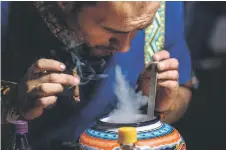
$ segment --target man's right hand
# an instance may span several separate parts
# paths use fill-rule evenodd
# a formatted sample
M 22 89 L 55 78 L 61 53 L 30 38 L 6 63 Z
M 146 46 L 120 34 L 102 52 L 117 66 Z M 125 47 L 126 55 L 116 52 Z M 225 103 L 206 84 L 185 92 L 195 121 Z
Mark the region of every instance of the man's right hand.
M 24 78 L 19 85 L 19 105 L 20 111 L 22 115 L 25 119 L 31 120 L 36 118 L 43 114 L 43 109 L 47 107 L 56 103 L 57 98 L 56 94 L 57 94 L 64 91 L 64 86 L 77 86 L 79 83 L 79 78 L 80 77 L 62 73 L 66 68 L 66 66 L 60 62 L 50 59 L 40 59 L 30 67 Z

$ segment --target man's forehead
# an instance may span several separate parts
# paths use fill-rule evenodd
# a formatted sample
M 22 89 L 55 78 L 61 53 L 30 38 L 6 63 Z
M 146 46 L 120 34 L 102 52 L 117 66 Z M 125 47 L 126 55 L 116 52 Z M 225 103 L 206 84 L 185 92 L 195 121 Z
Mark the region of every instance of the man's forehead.
M 132 1 L 128 2 L 122 1 L 112 1 L 108 2 L 98 2 L 97 7 L 102 10 L 106 12 L 104 13 L 109 13 L 109 12 L 118 14 L 127 16 L 128 17 L 132 17 L 139 16 L 145 13 L 151 13 L 156 11 L 160 5 L 160 2 L 156 1 L 152 2 L 153 1 Z
M 132 16 L 136 15 L 140 15 L 144 13 L 148 13 L 148 12 L 150 13 L 154 11 L 155 11 L 156 7 L 158 7 L 160 4 L 160 2 L 144 1 L 132 1 L 126 2 L 128 1 L 124 2 L 126 1 L 119 2 L 121 1 L 116 1 L 114 2 L 109 2 L 109 6 L 114 8 L 117 12 L 121 12 L 126 14 L 132 17 Z
M 145 2 L 122 2 L 116 1 L 118 2 L 100 2 L 99 4 L 99 8 L 104 8 L 106 12 L 103 11 L 103 18 L 102 23 L 103 23 L 108 26 L 114 26 L 114 30 L 115 28 L 116 30 L 115 23 L 117 23 L 117 28 L 120 30 L 126 31 L 130 31 L 137 27 L 142 27 L 148 24 L 150 24 L 155 13 L 159 7 L 160 6 L 160 2 L 149 2 L 151 1 Z

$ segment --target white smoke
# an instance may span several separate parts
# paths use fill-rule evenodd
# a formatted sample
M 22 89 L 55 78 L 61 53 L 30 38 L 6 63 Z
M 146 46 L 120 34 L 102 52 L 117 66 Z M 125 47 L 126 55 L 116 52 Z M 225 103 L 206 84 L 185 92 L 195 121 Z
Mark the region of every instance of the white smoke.
M 130 87 L 129 83 L 126 80 L 121 71 L 121 68 L 118 66 L 116 66 L 116 76 L 115 93 L 118 100 L 117 108 L 110 113 L 108 122 L 115 123 L 132 123 L 144 121 L 148 119 L 152 119 L 154 118 L 149 118 L 145 115 L 142 115 L 139 109 L 140 109 L 140 107 L 145 105 L 146 103 L 147 105 L 148 97 L 144 96 L 143 96 L 141 92 L 137 93 L 136 93 L 134 88 Z

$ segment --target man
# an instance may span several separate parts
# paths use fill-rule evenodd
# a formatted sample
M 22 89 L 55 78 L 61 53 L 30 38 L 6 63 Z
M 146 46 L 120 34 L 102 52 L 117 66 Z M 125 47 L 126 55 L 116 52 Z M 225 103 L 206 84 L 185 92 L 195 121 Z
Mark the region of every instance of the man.
M 11 15 L 9 18 L 9 32 L 6 46 L 3 56 L 3 79 L 20 82 L 15 104 L 18 111 L 18 118 L 30 120 L 29 129 L 29 138 L 34 149 L 44 149 L 49 148 L 51 142 L 56 141 L 75 141 L 84 130 L 92 125 L 98 117 L 110 112 L 115 106 L 117 102 L 115 98 L 112 86 L 114 82 L 114 68 L 116 64 L 120 65 L 123 71 L 127 71 L 127 78 L 134 89 L 138 83 L 138 91 L 142 91 L 144 95 L 149 95 L 149 88 L 150 74 L 149 67 L 144 68 L 144 47 L 145 43 L 144 38 L 149 33 L 144 33 L 144 29 L 152 24 L 157 11 L 162 4 L 159 2 L 45 2 L 21 3 L 12 3 Z M 181 7 L 181 3 L 170 3 L 166 5 L 166 24 L 165 45 L 168 51 L 163 50 L 151 55 L 151 59 L 159 62 L 158 67 L 158 92 L 156 100 L 156 111 L 163 115 L 162 120 L 168 123 L 172 123 L 179 119 L 185 111 L 191 98 L 191 93 L 189 89 L 191 76 L 190 61 L 189 54 L 183 36 L 183 28 Z M 73 87 L 72 95 L 65 94 L 64 89 L 67 89 Z M 13 117 L 9 117 L 10 112 L 15 112 L 9 109 L 8 113 L 8 120 L 11 121 Z M 173 25 L 177 30 L 170 31 Z M 179 79 L 178 68 L 182 75 Z M 168 19 L 172 19 L 170 27 Z M 117 52 L 128 52 L 124 54 L 120 54 Z M 74 65 L 76 68 L 73 72 Z M 170 55 L 174 57 L 170 59 Z M 180 67 L 179 64 L 177 58 L 180 62 Z

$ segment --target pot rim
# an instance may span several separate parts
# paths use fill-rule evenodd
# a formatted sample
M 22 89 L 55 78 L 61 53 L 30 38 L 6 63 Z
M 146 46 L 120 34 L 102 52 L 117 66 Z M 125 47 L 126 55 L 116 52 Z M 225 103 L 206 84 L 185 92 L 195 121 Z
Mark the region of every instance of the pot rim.
M 98 119 L 97 120 L 97 127 L 100 128 L 117 128 L 125 126 L 136 127 L 145 126 L 149 125 L 154 124 L 160 121 L 160 117 L 159 116 L 155 116 L 155 118 L 154 119 L 141 122 L 133 123 L 111 123 L 102 121 L 102 119 L 107 118 L 110 116 L 108 115 L 104 116 L 103 116 Z

